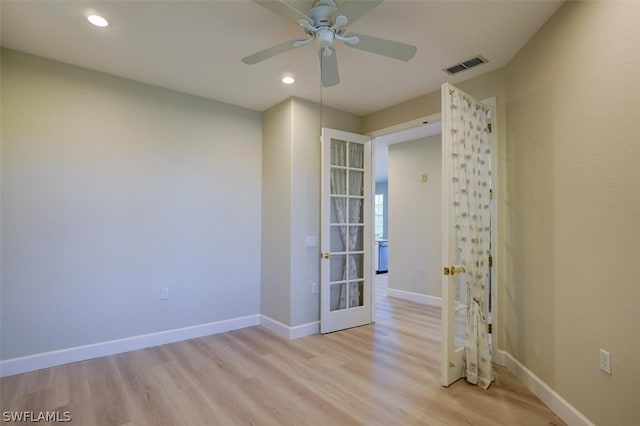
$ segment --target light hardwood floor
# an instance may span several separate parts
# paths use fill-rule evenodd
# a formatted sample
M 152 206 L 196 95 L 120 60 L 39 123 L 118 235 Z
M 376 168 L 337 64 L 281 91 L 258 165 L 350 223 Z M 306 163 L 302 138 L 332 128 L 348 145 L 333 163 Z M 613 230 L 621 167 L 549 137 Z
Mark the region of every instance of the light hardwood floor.
M 440 309 L 388 297 L 380 290 L 375 324 L 325 335 L 316 335 L 292 341 L 282 339 L 259 326 L 211 336 L 32 372 L 0 379 L 0 411 L 69 411 L 75 425 L 234 425 L 238 424 L 275 425 L 563 425 L 562 421 L 502 368 L 496 366 L 496 380 L 487 391 L 460 381 L 447 388 L 439 386 L 440 330 Z

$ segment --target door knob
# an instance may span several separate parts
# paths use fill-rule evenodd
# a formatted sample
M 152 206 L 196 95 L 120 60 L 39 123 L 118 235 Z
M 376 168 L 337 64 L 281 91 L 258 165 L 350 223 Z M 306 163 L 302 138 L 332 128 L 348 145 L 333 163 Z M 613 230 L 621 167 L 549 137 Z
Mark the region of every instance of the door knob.
M 449 267 L 444 267 L 443 273 L 448 276 L 452 276 L 456 274 L 457 273 L 461 273 L 465 272 L 465 270 L 464 266 L 459 266 L 461 265 L 455 266 L 453 265 Z
M 331 255 L 330 254 L 329 252 L 324 252 L 326 253 L 321 253 L 321 258 L 325 259 L 329 259 Z

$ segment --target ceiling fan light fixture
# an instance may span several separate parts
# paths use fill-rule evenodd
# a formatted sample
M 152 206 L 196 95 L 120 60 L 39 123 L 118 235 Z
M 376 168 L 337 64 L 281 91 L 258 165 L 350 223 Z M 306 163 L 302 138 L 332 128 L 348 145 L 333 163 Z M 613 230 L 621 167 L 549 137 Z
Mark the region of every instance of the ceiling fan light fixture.
M 295 79 L 293 76 L 287 75 L 288 76 L 284 76 L 281 80 L 285 85 L 290 85 L 294 83 L 295 83 Z
M 332 46 L 334 39 L 335 33 L 331 29 L 327 28 L 320 28 L 315 34 L 315 36 L 318 46 L 322 48 L 326 48 Z
M 109 21 L 105 18 L 99 15 L 95 14 L 90 14 L 92 15 L 87 16 L 87 20 L 93 25 L 102 28 L 108 27 L 110 25 Z

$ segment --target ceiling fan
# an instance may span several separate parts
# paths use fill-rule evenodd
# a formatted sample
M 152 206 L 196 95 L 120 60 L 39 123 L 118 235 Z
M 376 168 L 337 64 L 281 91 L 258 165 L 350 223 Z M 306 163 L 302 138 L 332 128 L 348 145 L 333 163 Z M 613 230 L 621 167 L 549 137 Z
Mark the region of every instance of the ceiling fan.
M 282 0 L 251 0 L 275 13 L 293 21 L 303 28 L 307 38 L 291 40 L 266 49 L 241 59 L 243 63 L 254 64 L 290 50 L 307 44 L 315 40 L 319 48 L 320 65 L 322 85 L 326 87 L 337 85 L 339 81 L 339 76 L 336 52 L 333 44 L 335 40 L 343 41 L 347 46 L 404 61 L 409 61 L 415 54 L 418 48 L 407 44 L 355 33 L 345 34 L 346 27 L 360 18 L 380 4 L 383 0 L 346 0 L 338 7 L 335 0 L 315 0 L 312 7 L 307 14 L 301 12 Z

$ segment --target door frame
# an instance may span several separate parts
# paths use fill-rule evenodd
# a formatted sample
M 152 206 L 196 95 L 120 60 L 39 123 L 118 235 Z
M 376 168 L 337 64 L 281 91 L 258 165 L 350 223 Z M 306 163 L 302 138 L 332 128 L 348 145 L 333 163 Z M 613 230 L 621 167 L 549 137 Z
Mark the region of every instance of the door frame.
M 491 252 L 493 261 L 491 269 L 491 306 L 491 322 L 492 326 L 491 341 L 492 361 L 500 365 L 504 364 L 499 356 L 499 320 L 500 300 L 499 296 L 501 280 L 501 275 L 499 266 L 504 255 L 504 249 L 500 244 L 500 227 L 501 219 L 500 208 L 502 177 L 499 160 L 502 156 L 500 138 L 501 140 L 501 124 L 498 118 L 496 96 L 480 100 L 491 108 L 493 113 L 491 120 L 493 130 L 492 145 L 492 175 L 493 205 L 491 229 L 492 237 L 492 247 Z M 372 164 L 371 183 L 373 190 L 372 194 L 375 194 L 375 147 L 377 137 L 405 131 L 438 121 L 442 121 L 442 112 L 435 113 L 365 133 L 367 135 L 372 137 Z M 375 283 L 372 287 L 372 322 L 375 322 Z M 374 246 L 373 240 L 370 250 L 373 254 Z M 375 218 L 371 217 L 372 223 Z M 372 217 L 374 213 L 372 208 Z

